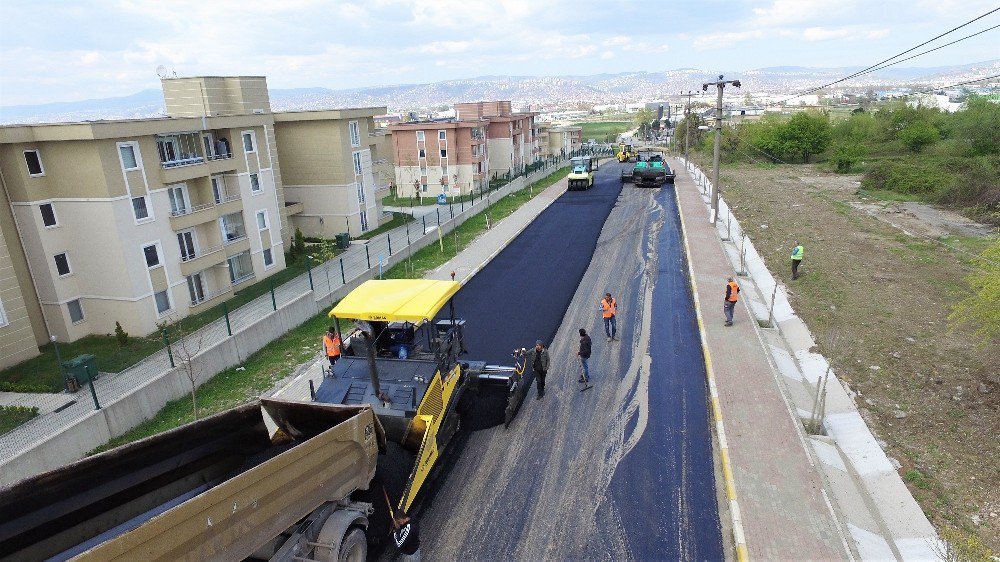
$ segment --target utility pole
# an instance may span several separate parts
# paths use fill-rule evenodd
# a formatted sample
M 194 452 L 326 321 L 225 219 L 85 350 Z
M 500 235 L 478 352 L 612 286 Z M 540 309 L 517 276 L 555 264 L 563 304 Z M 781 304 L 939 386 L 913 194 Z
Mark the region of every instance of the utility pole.
M 686 94 L 682 91 L 680 96 L 688 98 L 685 107 L 685 144 L 684 153 L 685 165 L 689 164 L 688 163 L 689 132 L 690 128 L 690 104 L 691 98 L 694 94 L 689 90 Z
M 718 217 L 718 206 L 720 186 L 719 183 L 719 174 L 721 143 L 722 125 L 722 114 L 723 92 L 725 85 L 730 84 L 738 88 L 742 85 L 739 80 L 725 81 L 723 75 L 719 75 L 718 81 L 713 82 L 703 83 L 703 91 L 707 91 L 709 86 L 713 85 L 717 86 L 716 127 L 715 125 L 716 133 L 714 145 L 713 172 L 713 179 L 711 203 L 711 223 L 715 224 Z

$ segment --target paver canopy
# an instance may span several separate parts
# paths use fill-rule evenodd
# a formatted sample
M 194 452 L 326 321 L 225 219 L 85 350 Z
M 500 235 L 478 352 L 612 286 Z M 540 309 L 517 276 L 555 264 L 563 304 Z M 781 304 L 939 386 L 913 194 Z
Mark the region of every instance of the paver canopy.
M 461 287 L 460 283 L 452 281 L 424 280 L 419 279 L 397 279 L 393 280 L 371 280 L 367 281 L 351 292 L 328 313 L 330 317 L 376 321 L 399 321 L 417 324 L 435 317 L 437 313 Z

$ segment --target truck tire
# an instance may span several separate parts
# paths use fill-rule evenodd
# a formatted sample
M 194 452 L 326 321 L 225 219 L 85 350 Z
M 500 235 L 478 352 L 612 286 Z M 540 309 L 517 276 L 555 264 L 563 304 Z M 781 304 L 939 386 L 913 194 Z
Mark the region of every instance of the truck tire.
M 351 527 L 345 535 L 342 541 L 337 560 L 340 562 L 363 562 L 366 560 L 368 551 L 367 539 L 363 530 L 357 527 Z

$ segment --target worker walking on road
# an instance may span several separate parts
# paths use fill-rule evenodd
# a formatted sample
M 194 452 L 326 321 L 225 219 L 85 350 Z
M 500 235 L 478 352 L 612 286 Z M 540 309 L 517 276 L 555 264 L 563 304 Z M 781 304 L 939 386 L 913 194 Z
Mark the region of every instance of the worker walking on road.
M 738 300 L 738 294 L 740 291 L 740 287 L 733 277 L 729 277 L 726 287 L 724 302 L 724 312 L 726 319 L 725 326 L 733 326 L 733 316 L 735 306 Z
M 536 400 L 540 399 L 544 396 L 545 384 L 545 378 L 550 364 L 550 360 L 548 351 L 541 340 L 537 340 L 535 345 L 528 353 L 526 358 L 527 363 L 531 364 L 535 376 L 537 393 Z
M 589 372 L 588 361 L 591 355 L 592 347 L 592 342 L 590 337 L 587 333 L 585 329 L 581 328 L 579 330 L 580 337 L 578 355 L 580 358 L 583 370 L 583 373 L 578 380 L 578 382 L 589 384 Z
M 606 293 L 600 304 L 606 333 L 608 342 L 616 339 L 616 310 L 617 304 L 616 299 L 612 297 L 611 293 Z
M 795 242 L 795 246 L 791 253 L 792 275 L 793 280 L 798 279 L 798 269 L 804 256 L 804 249 L 797 239 Z
M 323 348 L 330 364 L 330 372 L 332 376 L 334 366 L 341 355 L 341 339 L 336 327 L 337 326 L 330 326 L 327 333 L 323 337 Z

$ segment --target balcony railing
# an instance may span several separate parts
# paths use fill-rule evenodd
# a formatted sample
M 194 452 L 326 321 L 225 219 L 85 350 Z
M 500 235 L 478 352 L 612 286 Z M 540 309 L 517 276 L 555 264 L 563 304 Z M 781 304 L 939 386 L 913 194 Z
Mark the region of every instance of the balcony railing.
M 190 306 L 195 307 L 210 301 L 218 297 L 231 293 L 232 290 L 230 286 L 225 289 L 209 292 L 204 292 L 200 299 L 194 299 L 190 300 Z
M 375 187 L 374 194 L 377 197 L 387 196 L 390 192 L 390 185 L 380 185 Z
M 250 272 L 240 277 L 238 277 L 232 281 L 232 287 L 243 283 L 255 277 L 253 272 Z
M 222 160 L 232 158 L 233 154 L 230 152 L 228 153 L 219 153 L 208 156 L 208 160 L 212 161 L 217 160 Z
M 224 246 L 220 244 L 220 245 L 203 248 L 199 251 L 186 256 L 182 255 L 180 260 L 183 262 L 187 262 L 222 250 Z
M 246 232 L 238 233 L 226 233 L 225 235 L 226 239 L 223 244 L 224 246 L 232 244 L 243 240 L 247 238 Z
M 216 204 L 222 204 L 241 199 L 241 194 L 237 192 L 235 193 L 227 193 L 219 194 L 219 197 L 216 198 Z
M 181 208 L 182 209 L 171 210 L 170 216 L 177 217 L 187 215 L 214 207 L 214 203 L 205 204 L 196 206 Z
M 161 162 L 161 164 L 164 169 L 168 169 L 185 166 L 200 164 L 204 162 L 205 158 L 199 155 L 192 155 L 173 160 Z

